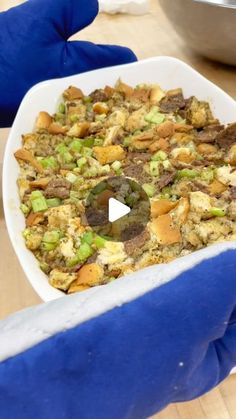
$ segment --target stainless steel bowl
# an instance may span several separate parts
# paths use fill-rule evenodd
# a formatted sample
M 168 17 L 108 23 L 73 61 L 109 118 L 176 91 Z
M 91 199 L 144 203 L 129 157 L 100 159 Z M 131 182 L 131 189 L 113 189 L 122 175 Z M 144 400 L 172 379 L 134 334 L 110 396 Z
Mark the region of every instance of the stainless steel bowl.
M 172 23 L 177 32 L 194 51 L 208 58 L 228 64 L 236 65 L 236 0 L 198 0 L 158 0 L 168 18 Z

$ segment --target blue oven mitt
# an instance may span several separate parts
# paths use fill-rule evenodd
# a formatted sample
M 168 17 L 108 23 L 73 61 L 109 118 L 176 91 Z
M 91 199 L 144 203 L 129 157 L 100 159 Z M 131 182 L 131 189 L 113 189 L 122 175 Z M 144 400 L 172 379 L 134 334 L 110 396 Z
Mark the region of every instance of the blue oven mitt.
M 0 127 L 7 126 L 11 124 L 21 101 L 28 89 L 38 82 L 48 79 L 62 77 L 102 67 L 135 61 L 136 57 L 129 49 L 116 46 L 96 45 L 89 42 L 77 41 L 67 41 L 71 36 L 91 23 L 98 13 L 98 0 L 30 0 L 23 4 L 0 14 Z
M 211 389 L 227 376 L 236 362 L 236 251 L 234 245 L 234 250 L 213 250 L 210 259 L 205 251 L 196 253 L 183 261 L 178 260 L 164 267 L 149 268 L 128 278 L 115 281 L 109 285 L 71 296 L 18 313 L 0 323 L 0 419 L 137 419 L 146 418 L 173 402 L 185 401 L 195 398 Z M 160 286 L 164 281 L 170 281 Z

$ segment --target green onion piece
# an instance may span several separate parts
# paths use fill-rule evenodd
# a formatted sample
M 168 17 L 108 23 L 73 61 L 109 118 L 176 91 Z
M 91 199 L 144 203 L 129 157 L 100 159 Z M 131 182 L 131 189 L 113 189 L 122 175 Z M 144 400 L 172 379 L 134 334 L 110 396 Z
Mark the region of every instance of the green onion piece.
M 86 147 L 90 148 L 94 146 L 94 139 L 92 138 L 86 138 L 82 140 L 82 143 L 84 147 Z
M 88 232 L 84 233 L 81 239 L 81 243 L 88 243 L 86 244 L 91 245 L 93 242 L 93 233 L 91 232 Z
M 156 124 L 161 124 L 165 119 L 165 115 L 159 112 L 159 108 L 155 106 L 154 105 L 151 110 L 144 118 L 146 122 L 148 122 Z
M 132 137 L 125 137 L 123 141 L 123 146 L 125 147 L 129 147 L 131 145 L 132 141 Z
M 64 114 L 66 109 L 65 104 L 63 103 L 61 103 L 58 108 L 58 112 L 62 114 Z
M 206 169 L 202 171 L 201 174 L 201 179 L 206 181 L 210 181 L 209 182 L 214 180 L 214 171 L 211 169 Z
M 159 176 L 159 161 L 151 161 L 149 165 L 149 168 L 151 176 Z
M 21 204 L 20 207 L 21 210 L 24 215 L 28 215 L 30 211 L 30 210 L 25 204 Z
M 151 159 L 153 161 L 163 161 L 167 159 L 167 154 L 163 151 L 161 150 L 159 151 L 152 156 Z
M 80 261 L 84 261 L 86 260 L 93 254 L 93 250 L 90 245 L 86 243 L 82 243 L 77 252 L 77 255 Z
M 48 208 L 50 208 L 60 206 L 61 202 L 62 201 L 58 198 L 51 198 L 46 200 Z
M 220 208 L 213 207 L 210 209 L 210 213 L 212 216 L 219 217 L 223 217 L 225 216 L 225 212 L 224 210 Z
M 149 197 L 153 197 L 155 193 L 155 186 L 151 184 L 143 184 L 142 187 L 148 196 Z
M 93 241 L 94 244 L 97 248 L 98 249 L 104 248 L 106 244 L 106 239 L 98 235 L 96 236 L 95 237 Z
M 81 140 L 76 139 L 72 141 L 69 146 L 70 150 L 74 151 L 72 152 L 80 153 L 82 148 L 82 144 Z
M 78 115 L 73 114 L 72 116 L 71 114 L 69 118 L 72 123 L 76 123 L 77 122 L 79 118 Z
M 102 146 L 104 142 L 104 139 L 100 138 L 95 138 L 94 141 L 94 146 Z
M 98 194 L 99 194 L 105 190 L 107 189 L 107 185 L 106 182 L 101 182 L 99 183 L 95 186 L 93 190 L 93 194 L 97 195 Z
M 83 156 L 87 157 L 92 156 L 93 150 L 91 148 L 87 147 L 83 147 L 81 151 L 82 156 Z
M 74 183 L 75 183 L 78 178 L 75 174 L 71 173 L 68 173 L 66 176 L 66 180 L 70 181 L 69 182 L 73 184 Z
M 114 161 L 111 165 L 111 167 L 114 171 L 118 171 L 122 166 L 122 163 L 121 162 L 117 160 L 118 161 Z
M 58 168 L 58 164 L 55 158 L 56 157 L 51 156 L 40 160 L 40 162 L 44 169 L 53 168 L 51 169 L 56 169 Z
M 77 161 L 77 167 L 81 169 L 87 162 L 87 159 L 84 157 L 83 157 L 78 160 Z
M 178 179 L 184 178 L 193 179 L 199 176 L 199 172 L 197 170 L 193 169 L 181 169 L 183 170 L 179 170 L 177 176 Z

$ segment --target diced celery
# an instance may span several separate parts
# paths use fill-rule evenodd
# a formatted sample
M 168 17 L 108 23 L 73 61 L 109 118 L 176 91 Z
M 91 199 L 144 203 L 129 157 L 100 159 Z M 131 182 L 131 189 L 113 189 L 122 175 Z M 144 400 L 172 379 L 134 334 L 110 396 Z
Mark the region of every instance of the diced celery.
M 27 228 L 22 232 L 22 236 L 25 238 L 23 239 L 27 239 L 27 238 L 31 233 L 29 228 Z
M 201 174 L 201 179 L 207 181 L 213 181 L 214 177 L 214 171 L 211 169 L 206 169 L 202 171 Z
M 101 170 L 101 174 L 107 175 L 106 174 L 110 173 L 111 170 L 109 164 L 102 166 Z
M 197 170 L 193 169 L 181 169 L 183 170 L 179 170 L 177 176 L 178 179 L 184 178 L 193 179 L 199 176 L 200 174 Z
M 155 106 L 153 106 L 151 110 L 144 118 L 146 122 L 148 122 L 156 124 L 161 124 L 165 119 L 165 115 L 159 112 L 159 108 Z
M 80 261 L 79 257 L 77 255 L 71 258 L 66 261 L 66 266 L 69 268 L 73 267 L 79 263 Z
M 179 115 L 178 115 L 175 117 L 176 123 L 182 124 L 186 124 L 186 119 L 184 119 Z
M 64 122 L 64 119 L 65 115 L 61 113 L 57 112 L 59 113 L 56 113 L 54 117 L 55 121 L 62 123 L 63 120 Z
M 69 146 L 70 150 L 74 151 L 72 152 L 80 153 L 82 148 L 82 144 L 81 140 L 76 139 L 72 141 Z
M 155 193 L 155 186 L 151 184 L 143 184 L 142 187 L 148 196 L 149 197 L 153 197 Z
M 46 231 L 44 234 L 43 238 L 43 242 L 48 243 L 58 243 L 60 239 L 61 235 L 59 231 L 60 230 L 53 230 L 51 231 Z
M 83 99 L 83 101 L 85 104 L 90 103 L 92 102 L 92 98 L 89 96 L 84 96 Z
M 125 147 L 129 147 L 129 146 L 132 142 L 132 137 L 125 137 L 123 141 L 123 146 Z
M 42 242 L 42 244 L 41 245 L 43 250 L 45 251 L 49 251 L 56 250 L 54 249 L 58 246 L 57 245 L 56 243 Z
M 74 184 L 72 183 L 75 183 L 78 178 L 74 173 L 68 173 L 66 176 L 66 181 L 67 179 L 70 183 Z
M 38 212 L 47 210 L 48 208 L 46 200 L 41 191 L 33 191 L 30 196 L 31 204 L 32 204 L 32 208 L 34 212 Z
M 82 140 L 82 143 L 84 147 L 86 147 L 90 148 L 94 146 L 94 138 L 86 138 Z
M 166 168 L 166 170 L 169 169 L 171 166 L 171 164 L 169 160 L 166 160 L 162 162 L 162 164 L 165 170 Z
M 213 207 L 210 209 L 210 213 L 212 216 L 219 217 L 223 217 L 225 216 L 225 212 L 224 210 L 220 208 Z
M 95 195 L 99 194 L 105 190 L 107 189 L 107 185 L 106 182 L 101 182 L 99 183 L 94 187 L 93 192 Z
M 104 142 L 104 139 L 100 138 L 95 138 L 94 141 L 94 146 L 102 146 Z
M 69 118 L 72 123 L 76 123 L 77 122 L 79 118 L 78 115 L 74 114 L 72 116 L 71 114 Z
M 67 146 L 63 143 L 61 143 L 57 145 L 55 149 L 56 152 L 61 153 L 67 152 L 68 150 Z
M 46 200 L 48 208 L 56 207 L 60 205 L 61 204 L 61 200 L 58 198 L 51 198 Z
M 93 242 L 93 233 L 89 231 L 89 232 L 84 233 L 81 239 L 81 243 L 88 243 L 86 244 L 91 245 Z
M 115 171 L 119 170 L 121 168 L 122 164 L 120 161 L 117 160 L 115 161 L 111 164 L 111 168 Z
M 69 170 L 73 170 L 77 167 L 76 164 L 77 163 L 67 163 L 63 165 L 64 167 L 64 169 Z
M 95 237 L 93 241 L 94 244 L 97 248 L 98 249 L 104 248 L 106 244 L 106 239 L 98 235 L 96 236 Z
M 81 151 L 82 156 L 83 156 L 87 157 L 92 156 L 93 151 L 92 148 L 87 147 L 83 147 Z
M 83 157 L 78 160 L 77 161 L 77 167 L 81 169 L 85 164 L 86 166 L 87 160 L 85 157 Z
M 73 156 L 69 153 L 71 152 L 65 151 L 67 152 L 60 153 L 61 156 L 64 162 L 64 163 L 68 164 L 66 163 L 71 163 L 73 160 Z
M 86 243 L 82 243 L 77 252 L 77 255 L 80 261 L 84 261 L 90 257 L 93 253 L 93 250 L 90 245 Z
M 58 108 L 58 111 L 59 113 L 64 114 L 66 109 L 65 106 L 65 105 L 62 101 L 62 104 L 61 102 Z
M 21 204 L 20 207 L 21 210 L 24 215 L 28 215 L 28 214 L 30 210 L 25 204 Z
M 154 154 L 151 158 L 152 161 L 163 161 L 167 159 L 167 155 L 164 151 L 160 150 L 158 152 Z
M 51 156 L 50 157 L 44 158 L 40 160 L 40 162 L 44 169 L 53 168 L 51 169 L 56 169 L 58 166 L 58 164 L 55 158 L 56 157 Z
M 43 195 L 41 191 L 37 190 L 36 190 L 32 192 L 30 196 L 30 199 L 31 201 L 35 199 L 43 197 Z
M 40 268 L 44 273 L 48 274 L 50 271 L 50 266 L 45 262 L 41 262 L 39 266 L 40 266 Z
M 83 176 L 87 178 L 96 177 L 98 174 L 98 169 L 94 166 L 91 167 L 84 171 Z
M 159 161 L 151 161 L 149 165 L 149 168 L 151 176 L 159 176 Z

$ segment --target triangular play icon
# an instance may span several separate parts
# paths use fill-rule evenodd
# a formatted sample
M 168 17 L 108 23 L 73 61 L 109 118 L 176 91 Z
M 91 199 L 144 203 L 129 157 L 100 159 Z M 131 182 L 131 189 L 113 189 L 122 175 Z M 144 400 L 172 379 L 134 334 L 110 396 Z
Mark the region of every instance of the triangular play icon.
M 108 209 L 109 213 L 107 214 L 109 214 L 108 219 L 109 217 L 109 222 L 114 222 L 126 215 L 132 210 L 128 207 L 128 206 L 113 198 L 110 198 L 108 203 L 109 207 Z

